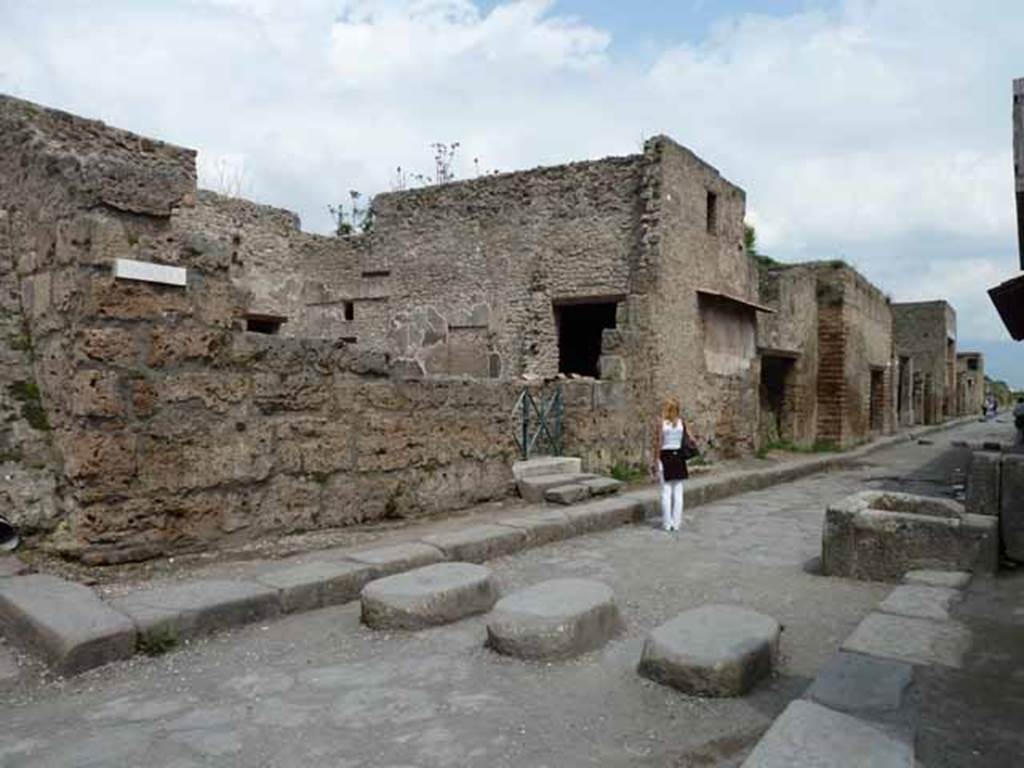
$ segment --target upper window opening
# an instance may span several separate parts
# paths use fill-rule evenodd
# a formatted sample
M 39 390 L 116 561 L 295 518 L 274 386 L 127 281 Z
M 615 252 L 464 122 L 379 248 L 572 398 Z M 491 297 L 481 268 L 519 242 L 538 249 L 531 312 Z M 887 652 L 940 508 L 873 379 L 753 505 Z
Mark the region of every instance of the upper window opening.
M 354 320 L 354 302 L 350 301 L 345 301 L 343 304 L 344 318 L 346 321 L 350 321 Z
M 718 230 L 718 210 L 718 197 L 716 193 L 708 190 L 706 200 L 706 228 L 708 233 L 713 234 L 717 234 Z
M 282 324 L 287 321 L 286 317 L 267 315 L 249 315 L 245 317 L 246 327 L 246 331 L 268 335 L 278 335 Z
M 616 327 L 617 301 L 591 300 L 568 304 L 556 304 L 554 308 L 558 339 L 559 363 L 559 373 L 598 378 L 603 330 Z

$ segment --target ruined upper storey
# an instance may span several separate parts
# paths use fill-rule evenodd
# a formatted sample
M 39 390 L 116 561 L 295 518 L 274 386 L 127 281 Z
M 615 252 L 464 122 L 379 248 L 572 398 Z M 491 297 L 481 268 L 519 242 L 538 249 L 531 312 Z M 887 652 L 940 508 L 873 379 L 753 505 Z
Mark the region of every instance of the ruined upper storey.
M 167 217 L 176 207 L 194 204 L 196 193 L 195 151 L 112 128 L 99 121 L 87 119 L 0 94 L 0 175 L 8 184 L 40 188 L 44 185 L 66 203 L 86 208 L 104 205 L 121 211 Z

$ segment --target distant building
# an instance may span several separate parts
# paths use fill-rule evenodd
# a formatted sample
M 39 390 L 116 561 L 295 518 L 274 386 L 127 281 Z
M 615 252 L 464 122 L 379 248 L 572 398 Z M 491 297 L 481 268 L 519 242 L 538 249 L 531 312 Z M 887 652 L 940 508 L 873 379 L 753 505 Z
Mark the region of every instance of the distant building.
M 894 349 L 902 371 L 913 370 L 909 378 L 901 376 L 900 391 L 909 390 L 913 414 L 912 424 L 939 424 L 957 414 L 956 387 L 956 313 L 945 300 L 923 302 L 897 303 L 892 304 Z

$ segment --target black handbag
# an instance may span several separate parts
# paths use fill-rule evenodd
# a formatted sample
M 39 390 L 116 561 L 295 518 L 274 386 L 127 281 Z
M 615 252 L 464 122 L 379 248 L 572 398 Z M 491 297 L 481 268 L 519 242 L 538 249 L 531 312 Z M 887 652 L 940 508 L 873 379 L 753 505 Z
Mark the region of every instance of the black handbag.
M 688 431 L 684 429 L 684 434 L 681 448 L 682 454 L 684 460 L 689 460 L 699 455 L 700 452 L 694 440 L 690 436 Z

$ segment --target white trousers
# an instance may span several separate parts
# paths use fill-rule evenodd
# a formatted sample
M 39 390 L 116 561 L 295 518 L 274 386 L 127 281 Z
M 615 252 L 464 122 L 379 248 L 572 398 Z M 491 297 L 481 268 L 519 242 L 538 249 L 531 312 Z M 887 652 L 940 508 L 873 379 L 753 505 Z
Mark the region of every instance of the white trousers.
M 679 530 L 682 524 L 683 510 L 683 480 L 676 481 L 662 481 L 661 491 L 663 496 L 661 500 L 663 520 L 662 526 L 664 530 Z

